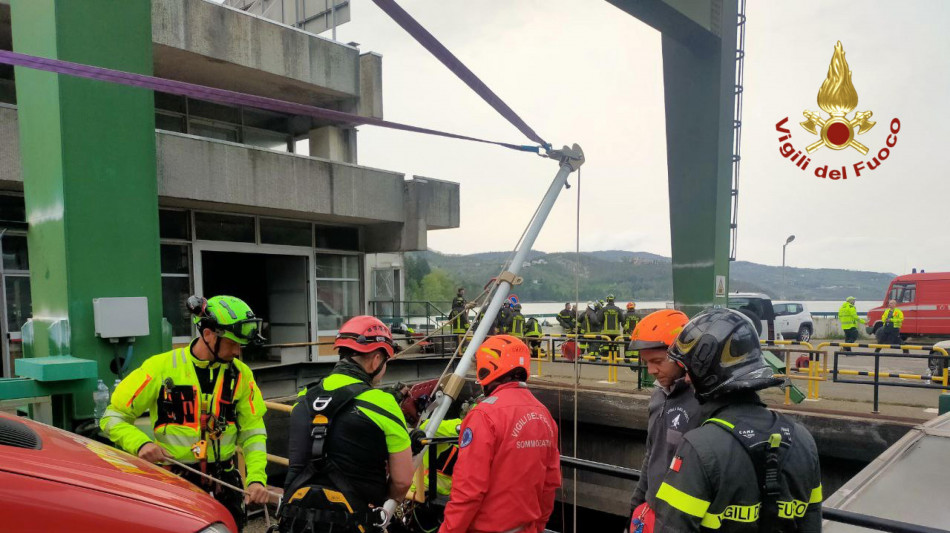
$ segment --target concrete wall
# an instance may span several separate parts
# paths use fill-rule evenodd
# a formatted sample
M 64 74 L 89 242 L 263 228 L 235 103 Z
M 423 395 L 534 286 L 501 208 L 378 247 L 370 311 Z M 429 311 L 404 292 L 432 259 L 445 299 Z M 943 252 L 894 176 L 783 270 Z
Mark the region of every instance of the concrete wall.
M 163 204 L 285 216 L 332 222 L 365 225 L 364 240 L 367 252 L 394 252 L 425 249 L 427 230 L 459 227 L 459 184 L 427 178 L 418 178 L 406 181 L 403 174 L 261 149 L 233 143 L 162 131 L 156 133 L 158 188 Z M 5 189 L 22 190 L 17 113 L 13 106 L 0 106 L 0 181 Z
M 157 137 L 159 196 L 193 201 L 214 202 L 237 206 L 270 209 L 300 216 L 322 215 L 325 220 L 354 223 L 371 221 L 403 222 L 405 218 L 403 199 L 403 178 L 400 174 L 261 149 L 174 133 L 158 132 Z
M 360 62 L 358 49 L 227 7 L 202 0 L 152 0 L 152 20 L 156 75 L 306 103 L 319 104 L 343 98 L 356 98 L 360 96 Z

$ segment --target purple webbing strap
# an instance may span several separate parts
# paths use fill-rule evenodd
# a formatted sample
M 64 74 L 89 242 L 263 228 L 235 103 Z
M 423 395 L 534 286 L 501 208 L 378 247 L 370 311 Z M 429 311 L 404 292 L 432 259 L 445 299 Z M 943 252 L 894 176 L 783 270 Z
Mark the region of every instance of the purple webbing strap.
M 370 125 L 437 136 L 497 145 L 523 152 L 530 147 L 478 138 L 435 130 L 296 103 L 156 77 L 53 59 L 39 57 L 10 51 L 0 50 L 0 63 L 30 68 L 77 77 L 109 82 L 232 105 L 246 106 L 297 115 L 303 115 L 350 125 Z
M 499 97 L 456 57 L 429 32 L 393 0 L 373 0 L 375 4 L 385 12 L 417 41 L 500 114 L 528 138 L 544 147 L 550 146 Z

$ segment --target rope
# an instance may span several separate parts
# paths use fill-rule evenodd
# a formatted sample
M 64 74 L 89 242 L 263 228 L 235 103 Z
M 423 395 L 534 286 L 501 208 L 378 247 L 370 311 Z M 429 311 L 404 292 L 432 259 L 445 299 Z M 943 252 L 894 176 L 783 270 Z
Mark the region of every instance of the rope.
M 581 169 L 578 168 L 576 211 L 576 237 L 575 260 L 575 314 L 579 316 L 577 309 L 579 305 L 579 281 L 580 259 L 580 220 L 581 198 Z M 580 355 L 579 340 L 575 337 L 574 380 L 574 386 L 573 441 L 573 455 L 578 458 L 578 386 L 580 377 L 579 368 Z M 573 531 L 577 532 L 577 505 L 578 481 L 577 470 L 576 467 L 573 471 Z M 574 320 L 577 325 L 579 320 Z
M 171 458 L 167 457 L 163 460 L 175 465 L 183 469 L 200 476 L 220 485 L 240 493 L 246 495 L 247 491 L 220 480 L 206 473 L 200 471 L 188 465 Z M 266 527 L 270 528 L 270 517 L 266 502 L 263 506 L 265 518 L 265 523 Z M 279 500 L 283 496 L 271 491 L 266 491 L 268 495 Z
M 530 140 L 549 150 L 550 144 L 541 138 L 538 134 L 480 79 L 426 29 L 393 0 L 373 0 L 375 4 L 394 20 L 399 25 L 496 111 Z
M 540 147 L 512 144 L 425 128 L 291 102 L 200 85 L 61 60 L 45 58 L 10 51 L 0 50 L 0 64 L 19 66 L 82 78 L 103 81 L 236 106 L 245 106 L 274 111 L 287 114 L 302 115 L 353 126 L 368 125 L 495 145 L 519 151 L 540 153 Z

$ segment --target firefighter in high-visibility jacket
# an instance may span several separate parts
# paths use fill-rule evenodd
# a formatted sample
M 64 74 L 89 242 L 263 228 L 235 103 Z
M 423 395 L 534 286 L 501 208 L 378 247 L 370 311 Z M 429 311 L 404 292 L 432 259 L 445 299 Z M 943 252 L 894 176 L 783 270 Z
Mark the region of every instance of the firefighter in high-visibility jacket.
M 623 320 L 623 332 L 626 336 L 632 334 L 640 320 L 640 318 L 636 313 L 635 302 L 628 302 L 626 305 L 626 311 Z
M 553 509 L 556 491 L 561 483 L 560 458 L 558 447 L 558 430 L 548 410 L 533 396 L 524 383 L 528 379 L 530 355 L 528 348 L 521 340 L 508 335 L 499 335 L 487 339 L 476 352 L 476 375 L 487 396 L 464 419 L 461 429 L 459 458 L 455 465 L 451 495 L 445 511 L 440 533 L 493 532 L 515 532 L 534 533 L 543 531 Z
M 209 492 L 231 512 L 239 528 L 246 524 L 245 503 L 265 503 L 268 499 L 266 488 L 266 431 L 263 420 L 266 407 L 251 370 L 237 357 L 248 343 L 264 339 L 260 335 L 262 322 L 242 300 L 229 296 L 216 296 L 207 300 L 193 296 L 187 301 L 200 335 L 187 346 L 150 357 L 118 385 L 100 422 L 101 429 L 117 446 L 148 461 L 159 463 L 168 458 L 187 464 L 223 482 L 246 487 L 246 496 L 174 465 L 171 470 Z M 148 410 L 155 437 L 154 441 L 134 425 L 134 420 Z M 243 483 L 236 466 L 235 453 L 237 445 L 242 448 L 247 472 Z
M 512 305 L 510 314 L 509 314 L 506 325 L 506 332 L 511 335 L 520 338 L 524 338 L 525 324 L 525 318 L 521 311 L 522 309 L 520 302 Z
M 525 339 L 531 350 L 533 357 L 540 358 L 540 349 L 542 342 L 541 340 L 544 334 L 541 326 L 536 317 L 531 317 L 526 320 L 524 328 L 525 332 Z
M 901 340 L 900 329 L 904 319 L 904 315 L 901 309 L 897 305 L 896 299 L 890 299 L 889 306 L 884 312 L 881 319 L 882 325 L 878 330 L 876 334 L 877 342 L 881 344 L 888 344 L 897 345 L 901 344 Z
M 822 489 L 818 452 L 813 438 L 805 428 L 784 415 L 768 410 L 755 391 L 782 384 L 764 363 L 756 329 L 749 318 L 734 310 L 718 308 L 704 311 L 688 323 L 670 348 L 668 356 L 685 369 L 700 405 L 700 417 L 706 423 L 684 435 L 656 494 L 656 531 L 695 532 L 701 531 L 742 532 L 817 532 L 821 530 Z

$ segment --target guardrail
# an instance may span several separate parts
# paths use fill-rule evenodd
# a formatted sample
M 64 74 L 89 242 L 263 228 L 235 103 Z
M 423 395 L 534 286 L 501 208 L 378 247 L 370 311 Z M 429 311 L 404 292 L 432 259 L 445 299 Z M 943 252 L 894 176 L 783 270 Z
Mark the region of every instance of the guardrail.
M 820 399 L 820 383 L 828 380 L 827 375 L 832 375 L 832 382 L 870 385 L 874 385 L 874 401 L 872 413 L 879 413 L 879 386 L 898 386 L 918 388 L 940 389 L 946 392 L 950 389 L 950 359 L 946 350 L 941 347 L 930 345 L 892 345 L 863 343 L 823 342 L 814 347 L 808 342 L 790 341 L 761 341 L 762 345 L 774 352 L 784 353 L 786 372 L 775 376 L 789 380 L 803 380 L 808 382 L 807 398 L 813 400 Z M 932 370 L 931 375 L 924 375 L 901 373 L 880 373 L 880 357 L 927 359 Z M 841 353 L 858 356 L 875 356 L 875 368 L 874 372 L 838 368 L 838 357 Z M 809 356 L 809 362 L 803 375 L 792 372 L 791 355 L 796 353 Z M 911 379 L 941 383 L 943 386 L 887 382 L 881 382 L 879 378 L 890 378 Z M 833 353 L 834 360 L 833 369 L 828 369 L 828 353 L 826 349 L 831 347 L 845 348 Z M 840 375 L 848 375 L 874 377 L 874 381 L 840 379 Z M 785 391 L 785 404 L 789 405 L 795 390 L 787 385 Z M 901 350 L 901 354 L 881 353 L 884 349 Z M 871 352 L 855 352 L 851 348 L 862 348 L 875 351 Z M 913 351 L 930 352 L 925 355 L 913 355 Z

